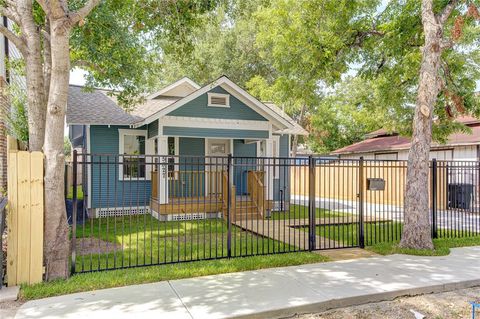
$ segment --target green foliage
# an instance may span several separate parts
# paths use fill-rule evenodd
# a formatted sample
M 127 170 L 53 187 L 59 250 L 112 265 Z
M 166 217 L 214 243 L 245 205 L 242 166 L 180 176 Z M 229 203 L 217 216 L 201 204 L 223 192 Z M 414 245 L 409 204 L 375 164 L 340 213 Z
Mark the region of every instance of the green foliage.
M 404 135 L 410 135 L 412 128 L 413 107 L 416 101 L 418 80 L 421 58 L 421 47 L 423 43 L 423 30 L 421 22 L 420 6 L 422 2 L 415 0 L 391 0 L 382 12 L 378 13 L 372 18 L 374 22 L 373 26 L 378 33 L 364 39 L 361 46 L 352 49 L 351 53 L 357 56 L 356 62 L 361 64 L 359 75 L 362 79 L 373 81 L 374 86 L 378 93 L 378 109 L 384 113 L 388 128 L 392 128 Z M 480 33 L 479 22 L 470 18 L 466 19 L 461 38 L 455 40 L 451 38 L 452 29 L 457 18 L 464 15 L 467 9 L 465 4 L 459 3 L 453 12 L 445 28 L 444 33 L 448 39 L 455 41 L 455 45 L 450 49 L 446 49 L 443 54 L 440 76 L 444 83 L 441 93 L 434 111 L 435 118 L 433 130 L 434 139 L 441 142 L 445 141 L 449 134 L 458 131 L 466 131 L 465 127 L 454 122 L 448 113 L 457 116 L 461 115 L 463 107 L 468 114 L 480 117 L 480 106 L 478 96 L 475 95 L 476 82 L 480 79 L 479 58 L 477 43 Z M 439 0 L 435 2 L 436 12 L 441 12 L 448 1 Z M 454 96 L 459 96 L 463 103 L 454 103 Z M 474 5 L 479 6 L 480 1 L 471 1 Z M 390 119 L 395 119 L 395 124 Z M 459 108 L 457 104 L 462 104 Z
M 387 122 L 384 119 L 389 117 L 386 113 L 387 109 L 378 104 L 379 97 L 378 96 L 379 92 L 375 89 L 373 81 L 366 81 L 360 78 L 348 77 L 340 83 L 333 92 L 321 99 L 315 112 L 311 117 L 309 142 L 313 150 L 319 153 L 325 154 L 350 144 L 355 143 L 363 139 L 366 134 L 382 127 L 387 127 L 396 124 Z
M 72 32 L 71 41 L 71 58 L 73 66 L 78 66 L 88 71 L 86 78 L 87 87 L 99 87 L 117 90 L 115 94 L 120 104 L 128 108 L 142 99 L 142 94 L 150 90 L 157 83 L 161 66 L 161 56 L 170 52 L 188 52 L 191 48 L 191 30 L 200 26 L 204 22 L 200 18 L 205 12 L 216 7 L 216 0 L 177 1 L 129 0 L 112 0 L 103 2 Z
M 68 157 L 71 155 L 72 150 L 72 146 L 70 141 L 68 137 L 69 136 L 64 136 L 64 155 Z
M 12 136 L 28 145 L 29 134 L 28 125 L 27 102 L 26 92 L 17 85 L 10 85 L 7 91 L 10 101 L 10 111 L 3 115 L 7 125 L 7 133 Z
M 161 85 L 165 85 L 183 76 L 187 76 L 199 83 L 206 84 L 223 75 L 227 75 L 233 81 L 243 86 L 255 75 L 260 75 L 271 78 L 274 74 L 274 70 L 264 61 L 255 45 L 258 25 L 253 18 L 253 13 L 263 5 L 268 5 L 268 0 L 233 0 L 222 2 L 216 10 L 204 14 L 203 18 L 204 24 L 192 31 L 192 50 L 186 53 L 181 54 L 177 51 L 169 52 L 163 56 Z

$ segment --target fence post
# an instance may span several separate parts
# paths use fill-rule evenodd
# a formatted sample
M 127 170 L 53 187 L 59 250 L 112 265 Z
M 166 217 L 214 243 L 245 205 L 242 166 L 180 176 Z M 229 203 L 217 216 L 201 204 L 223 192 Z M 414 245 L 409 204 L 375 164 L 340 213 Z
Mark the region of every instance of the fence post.
M 437 230 L 437 161 L 434 157 L 434 159 L 432 159 L 432 170 L 431 175 L 432 173 L 431 197 L 432 195 L 431 201 L 432 199 L 432 235 L 433 239 L 438 237 Z
M 74 274 L 76 269 L 76 235 L 77 213 L 77 207 L 78 203 L 77 196 L 77 150 L 73 150 L 73 159 L 72 176 L 73 180 L 72 185 L 72 229 L 71 252 L 71 273 Z
M 315 235 L 316 230 L 315 219 L 316 212 L 315 191 L 315 160 L 310 154 L 309 159 L 309 202 L 308 206 L 309 216 L 309 251 L 315 250 L 316 246 L 316 233 Z
M 359 202 L 359 244 L 360 248 L 364 248 L 365 246 L 364 222 L 364 158 L 360 156 L 359 165 L 359 172 L 358 176 L 359 180 L 359 190 L 358 194 Z
M 228 186 L 227 193 L 227 255 L 229 259 L 231 256 L 231 237 L 232 233 L 231 224 L 231 208 L 232 204 L 231 197 L 232 184 L 233 182 L 231 178 L 232 169 L 232 155 L 228 153 L 227 166 L 227 182 Z

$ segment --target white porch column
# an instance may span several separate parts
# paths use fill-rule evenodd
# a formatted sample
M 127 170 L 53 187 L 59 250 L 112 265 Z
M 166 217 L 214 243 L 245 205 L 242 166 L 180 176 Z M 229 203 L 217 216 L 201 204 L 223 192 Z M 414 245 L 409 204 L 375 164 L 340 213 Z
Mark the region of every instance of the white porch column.
M 274 166 L 274 160 L 270 159 L 267 160 L 267 165 L 265 177 L 264 185 L 266 185 L 268 190 L 267 197 L 268 200 L 273 200 L 273 187 L 274 169 L 273 164 Z M 268 139 L 266 140 L 265 155 L 268 159 L 269 158 L 273 156 L 273 139 Z
M 159 168 L 158 179 L 158 200 L 160 204 L 168 203 L 168 165 L 165 163 L 168 163 L 168 138 L 164 136 L 158 136 L 158 155 L 162 155 L 160 158 L 160 163 L 162 163 Z

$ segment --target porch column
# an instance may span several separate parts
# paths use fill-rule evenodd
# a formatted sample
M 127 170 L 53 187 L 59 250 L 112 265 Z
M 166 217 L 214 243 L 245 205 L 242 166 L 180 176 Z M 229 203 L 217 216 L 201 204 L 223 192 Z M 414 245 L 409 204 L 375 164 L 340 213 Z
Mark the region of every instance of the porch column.
M 160 159 L 161 164 L 159 165 L 158 182 L 158 203 L 163 204 L 168 203 L 168 165 L 165 163 L 168 163 L 168 138 L 164 136 L 158 136 L 158 155 L 162 155 Z
M 267 200 L 273 200 L 273 191 L 274 165 L 274 161 L 273 159 L 269 159 L 267 161 L 267 165 L 264 183 L 267 187 L 268 192 L 267 193 Z M 269 158 L 273 156 L 273 139 L 266 139 L 265 156 Z

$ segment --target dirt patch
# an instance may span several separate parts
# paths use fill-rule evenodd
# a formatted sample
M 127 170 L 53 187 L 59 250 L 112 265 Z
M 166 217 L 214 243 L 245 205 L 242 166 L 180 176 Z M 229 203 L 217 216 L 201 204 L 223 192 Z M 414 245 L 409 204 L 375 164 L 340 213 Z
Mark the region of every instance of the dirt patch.
M 77 238 L 77 254 L 81 255 L 100 254 L 112 253 L 121 249 L 121 245 L 96 238 Z
M 392 301 L 387 301 L 337 309 L 321 313 L 301 315 L 298 315 L 290 318 L 307 319 L 352 319 L 381 318 L 392 319 L 403 318 L 408 319 L 410 318 L 415 319 L 415 315 L 409 310 L 413 310 L 424 315 L 426 319 L 430 318 L 441 319 L 471 318 L 472 312 L 470 301 L 478 301 L 480 298 L 480 287 L 465 289 L 449 292 L 409 297 L 398 298 Z M 477 316 L 480 315 L 480 310 L 477 310 Z

